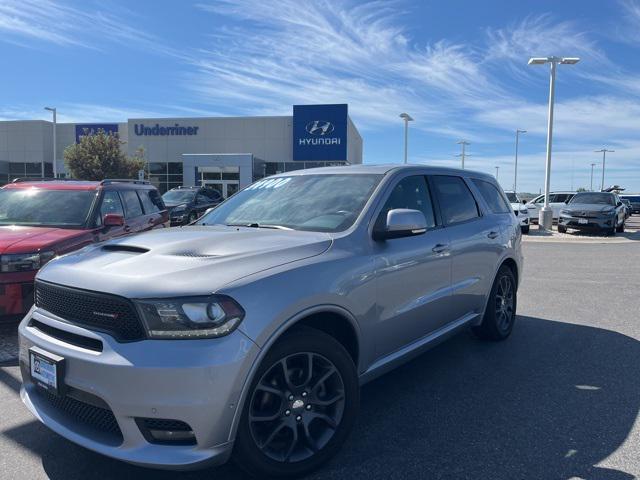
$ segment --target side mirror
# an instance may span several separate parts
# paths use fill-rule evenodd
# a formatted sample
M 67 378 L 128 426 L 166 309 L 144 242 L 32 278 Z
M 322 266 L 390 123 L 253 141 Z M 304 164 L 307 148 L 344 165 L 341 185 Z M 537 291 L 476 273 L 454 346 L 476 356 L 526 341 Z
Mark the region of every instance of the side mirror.
M 620 201 L 617 202 L 617 207 L 618 207 L 622 206 L 622 202 Z
M 427 228 L 426 219 L 424 215 L 421 211 L 410 209 L 394 209 L 387 212 L 386 220 L 382 226 L 374 230 L 374 239 L 378 240 L 382 240 L 406 237 L 418 235 L 425 233 Z
M 103 219 L 103 225 L 106 227 L 114 227 L 123 226 L 124 224 L 124 218 L 122 215 L 118 214 L 106 214 Z

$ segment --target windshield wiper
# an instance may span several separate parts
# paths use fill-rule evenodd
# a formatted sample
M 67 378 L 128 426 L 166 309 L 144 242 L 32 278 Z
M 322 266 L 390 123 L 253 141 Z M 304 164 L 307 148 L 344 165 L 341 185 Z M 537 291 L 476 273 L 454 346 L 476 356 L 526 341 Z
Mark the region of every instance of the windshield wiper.
M 294 230 L 291 228 L 279 225 L 269 224 L 250 223 L 246 223 L 244 224 L 226 224 L 227 226 L 236 227 L 262 228 L 272 229 L 287 230 Z

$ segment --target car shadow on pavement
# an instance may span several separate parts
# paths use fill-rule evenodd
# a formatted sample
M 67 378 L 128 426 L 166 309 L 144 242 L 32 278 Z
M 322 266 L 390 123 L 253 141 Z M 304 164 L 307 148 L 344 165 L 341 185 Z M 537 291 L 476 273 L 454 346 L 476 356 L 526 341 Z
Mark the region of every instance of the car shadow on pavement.
M 640 404 L 640 341 L 615 332 L 586 326 L 520 316 L 511 339 L 498 343 L 484 343 L 467 334 L 462 334 L 362 388 L 360 415 L 353 434 L 336 458 L 309 478 L 320 479 L 493 479 L 542 479 L 629 480 L 635 478 L 631 473 L 596 466 L 618 449 L 628 436 L 635 422 Z M 234 465 L 228 465 L 214 470 L 180 473 L 142 469 L 102 457 L 67 442 L 34 421 L 0 433 L 40 456 L 44 469 L 50 478 L 58 480 L 127 478 L 154 479 L 246 478 Z

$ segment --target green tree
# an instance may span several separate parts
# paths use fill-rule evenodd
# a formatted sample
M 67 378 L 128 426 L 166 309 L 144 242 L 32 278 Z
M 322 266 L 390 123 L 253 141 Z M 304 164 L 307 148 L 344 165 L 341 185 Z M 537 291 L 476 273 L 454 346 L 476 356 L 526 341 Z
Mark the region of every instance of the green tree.
M 64 152 L 64 158 L 67 169 L 73 178 L 84 180 L 102 180 L 106 178 L 137 178 L 138 171 L 145 168 L 144 150 L 140 147 L 132 157 L 128 157 L 121 147 L 125 144 L 116 134 L 99 129 L 96 134 L 80 136 L 79 142 L 67 147 Z
M 575 191 L 578 192 L 585 192 L 588 190 L 584 187 L 580 187 Z

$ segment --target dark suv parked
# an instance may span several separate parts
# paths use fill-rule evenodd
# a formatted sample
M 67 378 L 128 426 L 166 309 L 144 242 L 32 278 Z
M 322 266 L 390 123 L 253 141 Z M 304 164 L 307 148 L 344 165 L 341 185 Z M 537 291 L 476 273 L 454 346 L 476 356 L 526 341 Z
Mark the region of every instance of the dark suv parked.
M 17 179 L 0 189 L 0 321 L 23 315 L 33 304 L 33 280 L 38 269 L 54 257 L 76 250 L 89 244 L 132 233 L 168 225 L 168 214 L 158 191 L 148 182 L 124 180 L 85 181 L 42 179 Z
M 219 191 L 211 188 L 201 187 L 185 187 L 181 186 L 167 191 L 163 196 L 163 201 L 169 210 L 171 226 L 180 225 L 186 225 L 193 222 L 211 208 L 222 202 L 223 198 Z

